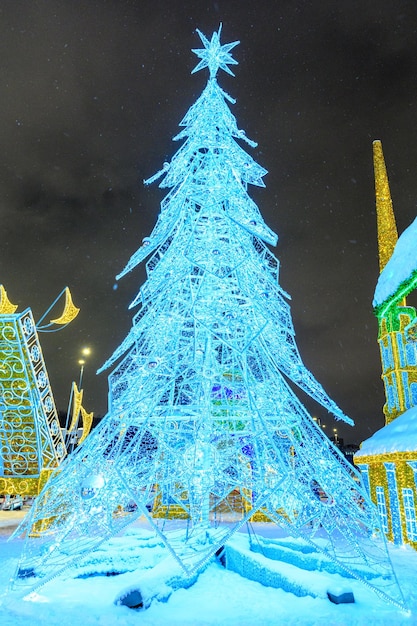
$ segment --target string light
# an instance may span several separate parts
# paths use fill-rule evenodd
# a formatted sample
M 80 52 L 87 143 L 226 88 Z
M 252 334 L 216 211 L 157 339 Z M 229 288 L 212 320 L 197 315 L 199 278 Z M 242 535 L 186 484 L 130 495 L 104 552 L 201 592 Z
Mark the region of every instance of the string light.
M 382 372 L 386 396 L 384 411 L 387 425 L 404 413 L 413 403 L 412 385 L 417 383 L 416 346 L 413 334 L 407 332 L 416 318 L 416 310 L 412 307 L 406 306 L 405 298 L 417 285 L 417 271 L 413 271 L 407 280 L 403 281 L 386 301 L 374 308 L 379 322 L 378 342 L 380 349 Z M 412 533 L 408 532 L 404 497 L 407 497 L 407 509 L 411 516 L 410 503 L 417 500 L 408 496 L 416 494 L 416 484 L 413 469 L 417 463 L 417 450 L 410 450 L 364 456 L 360 451 L 354 457 L 354 461 L 360 468 L 365 481 L 368 485 L 372 499 L 377 502 L 377 490 L 382 489 L 385 497 L 389 527 L 387 538 L 397 543 L 405 541 L 417 549 L 417 544 Z M 398 239 L 387 174 L 380 140 L 373 143 L 380 271 L 382 272 L 392 256 Z
M 394 521 L 390 504 L 394 496 L 398 502 L 399 518 L 394 520 L 396 524 L 401 524 L 402 534 L 404 542 L 407 537 L 406 523 L 403 498 L 403 489 L 410 488 L 417 494 L 417 484 L 416 480 L 417 464 L 417 455 L 415 449 L 410 451 L 396 452 L 364 456 L 355 455 L 354 460 L 360 469 L 363 476 L 367 475 L 370 487 L 370 494 L 375 503 L 377 501 L 376 490 L 377 485 L 383 487 L 385 494 L 389 495 L 389 499 L 387 499 L 387 510 L 391 529 L 387 536 L 390 541 L 394 541 L 394 536 L 392 532 L 392 526 Z M 389 485 L 386 468 L 386 464 L 391 464 L 395 467 L 396 485 L 395 487 Z M 407 540 L 416 550 L 417 548 L 417 541 Z M 393 489 L 395 489 L 396 495 L 394 494 Z
M 66 451 L 59 424 L 58 417 L 41 348 L 35 323 L 30 308 L 22 313 L 14 313 L 9 306 L 0 316 L 0 396 L 1 400 L 0 421 L 1 468 L 0 485 L 0 492 L 23 495 L 37 495 L 54 469 L 58 467 Z
M 109 377 L 109 412 L 52 479 L 32 511 L 31 525 L 41 525 L 44 518 L 50 520 L 43 550 L 28 537 L 19 567 L 35 567 L 44 582 L 143 514 L 189 576 L 194 574 L 251 516 L 260 514 L 287 530 L 295 537 L 305 539 L 355 577 L 364 580 L 364 570 L 373 574 L 365 582 L 388 601 L 402 605 L 402 599 L 384 543 L 373 543 L 372 536 L 379 531 L 378 514 L 355 470 L 311 418 L 287 380 L 302 389 L 338 419 L 352 423 L 303 364 L 296 342 L 287 295 L 279 285 L 279 262 L 266 245 L 278 242 L 247 192 L 249 184 L 262 187 L 265 171 L 237 142 L 255 146 L 238 127 L 228 105 L 235 101 L 217 84 L 216 73 L 235 64 L 230 52 L 236 43 L 220 45 L 220 30 L 209 40 L 200 34 L 204 47 L 196 51 L 200 60 L 196 70 L 208 67 L 210 75 L 204 91 L 180 122 L 181 130 L 175 139 L 184 141 L 176 153 L 148 183 L 161 179 L 160 188 L 168 188 L 155 229 L 130 259 L 118 279 L 146 259 L 147 279 L 131 306 L 140 305 L 129 334 L 102 368 L 114 367 Z M 133 498 L 136 510 L 127 509 Z M 187 524 L 179 524 L 178 518 L 187 518 Z

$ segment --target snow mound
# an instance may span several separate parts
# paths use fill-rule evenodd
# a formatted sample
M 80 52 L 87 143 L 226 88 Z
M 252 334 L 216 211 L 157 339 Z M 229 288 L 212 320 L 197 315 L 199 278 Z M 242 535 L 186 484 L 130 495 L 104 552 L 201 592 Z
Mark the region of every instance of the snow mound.
M 417 451 L 417 407 L 413 407 L 379 430 L 371 437 L 363 442 L 360 449 L 355 455 L 355 459 L 366 456 L 398 452 Z
M 381 273 L 376 286 L 373 303 L 374 308 L 379 306 L 394 294 L 402 283 L 408 280 L 413 273 L 417 271 L 417 217 L 412 224 L 405 230 L 399 238 L 392 256 Z

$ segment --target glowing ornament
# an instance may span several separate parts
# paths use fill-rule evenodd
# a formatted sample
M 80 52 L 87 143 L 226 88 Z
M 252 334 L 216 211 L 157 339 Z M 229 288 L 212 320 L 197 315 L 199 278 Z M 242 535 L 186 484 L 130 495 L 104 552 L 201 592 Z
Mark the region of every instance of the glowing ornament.
M 105 484 L 105 480 L 103 475 L 99 473 L 100 474 L 94 474 L 84 479 L 81 486 L 81 498 L 85 501 L 89 501 L 96 498 L 99 494 L 103 488 Z

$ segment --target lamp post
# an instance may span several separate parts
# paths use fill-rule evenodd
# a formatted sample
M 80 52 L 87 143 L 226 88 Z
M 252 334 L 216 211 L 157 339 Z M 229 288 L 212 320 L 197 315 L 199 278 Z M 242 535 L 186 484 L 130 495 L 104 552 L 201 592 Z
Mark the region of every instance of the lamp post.
M 83 377 L 84 367 L 86 360 L 82 358 L 78 360 L 78 364 L 80 365 L 80 375 L 78 388 L 81 389 L 82 379 Z M 89 347 L 85 347 L 81 350 L 81 354 L 85 357 L 89 356 L 91 354 L 91 350 Z
M 74 393 L 74 389 L 75 381 L 72 387 L 71 386 L 71 391 L 68 406 L 65 427 L 65 444 L 67 449 L 67 453 L 70 454 L 73 450 L 75 444 L 68 431 L 70 421 L 72 416 L 71 413 L 71 409 L 73 401 Z M 78 364 L 80 367 L 80 373 L 79 377 L 78 390 L 81 390 L 84 368 L 86 361 L 83 357 L 78 360 Z M 81 355 L 85 357 L 89 356 L 91 354 L 91 350 L 88 346 L 81 349 Z

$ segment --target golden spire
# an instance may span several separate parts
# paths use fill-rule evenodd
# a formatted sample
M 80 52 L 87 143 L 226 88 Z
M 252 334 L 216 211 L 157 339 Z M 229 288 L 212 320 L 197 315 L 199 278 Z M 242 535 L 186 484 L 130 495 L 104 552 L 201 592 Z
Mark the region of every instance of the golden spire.
M 381 141 L 377 140 L 373 142 L 373 154 L 375 181 L 376 203 L 378 242 L 380 273 L 382 271 L 391 257 L 398 239 L 398 235 L 392 203 L 387 173 L 384 160 Z
M 0 314 L 12 314 L 16 311 L 17 307 L 17 305 L 12 304 L 8 298 L 7 293 L 3 285 L 0 285 Z

